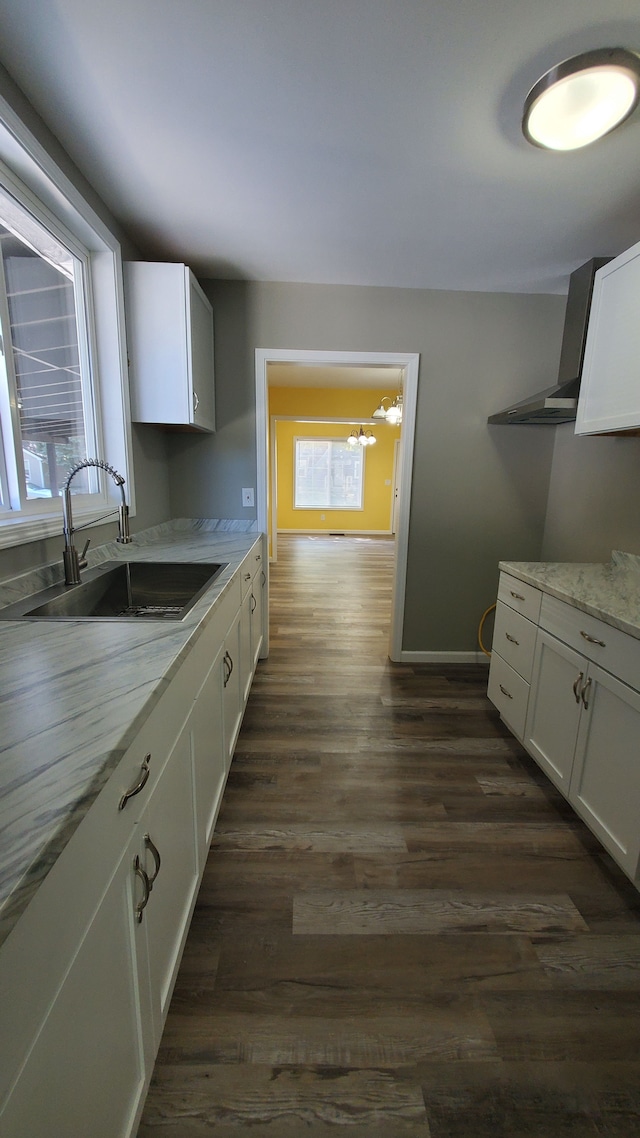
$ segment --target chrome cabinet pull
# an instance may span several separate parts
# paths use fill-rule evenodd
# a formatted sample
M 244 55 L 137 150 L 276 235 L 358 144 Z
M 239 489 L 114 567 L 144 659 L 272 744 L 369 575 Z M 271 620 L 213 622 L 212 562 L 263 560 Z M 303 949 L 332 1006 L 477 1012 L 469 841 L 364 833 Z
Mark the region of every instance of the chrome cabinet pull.
M 151 888 L 149 878 L 141 863 L 138 855 L 136 855 L 133 866 L 135 875 L 139 877 L 142 882 L 144 891 L 141 901 L 136 905 L 135 910 L 136 921 L 140 924 L 143 919 L 143 914 L 149 900 Z
M 592 683 L 592 678 L 590 677 L 582 689 L 581 693 L 581 697 L 584 708 L 588 710 L 589 704 L 586 697 L 591 687 Z
M 510 692 L 501 684 L 499 684 L 500 689 L 502 693 L 510 699 L 514 699 Z
M 606 647 L 606 643 L 599 639 L 593 637 L 584 631 L 581 631 L 580 635 L 588 642 L 597 646 Z
M 226 666 L 226 673 L 224 681 L 224 687 L 226 688 L 230 678 L 233 671 L 234 664 L 232 659 L 228 651 L 225 651 L 224 662 Z
M 525 601 L 525 597 L 519 594 L 512 590 L 511 591 L 511 595 L 513 598 L 523 602 Z
M 581 703 L 580 702 L 580 693 L 579 689 L 584 677 L 584 673 L 581 671 L 572 686 L 575 699 L 577 704 Z
M 266 583 L 266 575 L 263 568 L 261 572 L 261 573 L 261 584 L 263 588 Z
M 193 396 L 193 407 L 194 415 L 197 411 L 200 403 L 199 397 L 196 391 L 194 389 Z
M 256 555 L 255 560 L 259 562 L 261 559 L 261 555 L 260 553 Z
M 144 833 L 144 838 L 145 848 L 149 849 L 154 859 L 154 872 L 152 876 L 147 875 L 149 883 L 149 890 L 151 891 L 160 871 L 161 863 L 161 857 L 159 851 L 148 833 Z
M 141 766 L 141 775 L 139 781 L 123 795 L 119 803 L 118 810 L 123 810 L 130 798 L 138 794 L 145 786 L 150 774 L 149 766 L 151 759 L 151 754 L 148 752 Z
M 519 642 L 509 634 L 505 632 L 505 635 L 508 641 L 517 646 L 519 646 Z
M 244 580 L 247 581 L 251 580 L 251 573 L 249 572 L 244 575 Z
M 255 613 L 257 606 L 257 601 L 253 593 L 251 595 L 251 614 Z

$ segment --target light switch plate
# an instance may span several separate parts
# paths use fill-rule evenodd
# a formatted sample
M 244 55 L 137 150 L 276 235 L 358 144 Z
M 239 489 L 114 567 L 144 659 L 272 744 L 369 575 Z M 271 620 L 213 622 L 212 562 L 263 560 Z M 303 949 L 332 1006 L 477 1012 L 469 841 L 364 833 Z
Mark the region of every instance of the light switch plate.
M 242 488 L 242 503 L 243 507 L 254 507 L 254 488 Z

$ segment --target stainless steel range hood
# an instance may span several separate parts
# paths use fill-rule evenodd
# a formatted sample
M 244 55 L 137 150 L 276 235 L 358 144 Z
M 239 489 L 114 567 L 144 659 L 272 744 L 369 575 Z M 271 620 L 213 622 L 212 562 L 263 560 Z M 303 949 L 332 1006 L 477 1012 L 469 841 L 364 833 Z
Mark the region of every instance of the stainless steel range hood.
M 487 423 L 505 425 L 557 425 L 575 420 L 586 336 L 595 272 L 608 262 L 611 258 L 594 258 L 571 273 L 568 293 L 558 378 L 558 383 L 489 417 Z

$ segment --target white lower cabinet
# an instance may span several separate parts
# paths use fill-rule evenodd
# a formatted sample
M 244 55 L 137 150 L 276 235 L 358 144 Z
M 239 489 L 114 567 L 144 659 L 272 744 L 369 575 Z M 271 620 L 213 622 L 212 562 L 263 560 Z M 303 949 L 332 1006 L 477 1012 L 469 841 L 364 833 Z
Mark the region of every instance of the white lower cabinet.
M 582 706 L 569 794 L 570 802 L 622 868 L 634 882 L 640 881 L 640 763 L 638 759 L 638 743 L 640 739 L 640 693 L 594 664 L 590 664 L 582 688 Z
M 0 1135 L 10 1138 L 132 1138 L 141 1113 L 242 718 L 253 671 L 251 590 L 245 592 L 249 651 L 242 666 L 242 590 L 239 570 L 226 588 L 181 667 L 0 950 Z M 251 554 L 261 553 L 261 540 Z
M 223 662 L 225 650 L 224 645 L 219 650 L 209 671 L 196 701 L 193 713 L 193 734 L 197 843 L 199 863 L 203 866 L 207 856 L 224 789 L 228 767 L 223 720 L 223 679 L 227 669 Z
M 134 923 L 130 852 L 128 848 L 118 865 L 30 1051 L 0 1118 L 0 1133 L 7 1138 L 120 1138 L 130 1135 L 146 1085 L 146 1067 L 134 942 Z
M 579 654 L 544 630 L 539 629 L 533 667 L 530 699 L 524 737 L 524 746 L 557 787 L 568 797 L 580 714 L 580 692 L 585 670 L 585 661 Z
M 137 827 L 137 842 L 131 870 L 134 884 L 136 922 L 146 935 L 137 939 L 139 977 L 142 985 L 148 976 L 153 1030 L 153 1059 L 158 1047 L 199 884 L 194 805 L 194 785 L 192 755 L 192 723 L 191 719 L 177 741 Z
M 244 709 L 244 687 L 242 665 L 242 649 L 241 610 L 236 616 L 225 638 L 223 655 L 221 665 L 221 677 L 223 697 L 223 715 L 225 768 L 228 773 L 242 720 Z
M 488 694 L 508 724 L 522 740 L 523 745 L 634 883 L 640 886 L 640 763 L 637 758 L 640 735 L 640 640 L 555 598 L 544 595 L 540 609 L 523 735 L 518 734 L 519 721 L 510 708 L 524 700 L 514 683 L 511 700 L 502 693 L 516 675 L 499 654 L 492 656 Z

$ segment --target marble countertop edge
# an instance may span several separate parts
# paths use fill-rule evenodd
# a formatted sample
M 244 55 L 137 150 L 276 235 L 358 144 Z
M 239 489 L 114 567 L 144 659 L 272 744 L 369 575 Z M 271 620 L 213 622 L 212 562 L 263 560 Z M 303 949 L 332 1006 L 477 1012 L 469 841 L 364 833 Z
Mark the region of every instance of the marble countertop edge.
M 610 563 L 530 562 L 518 562 L 500 561 L 500 570 L 640 640 L 640 556 L 613 550 Z

